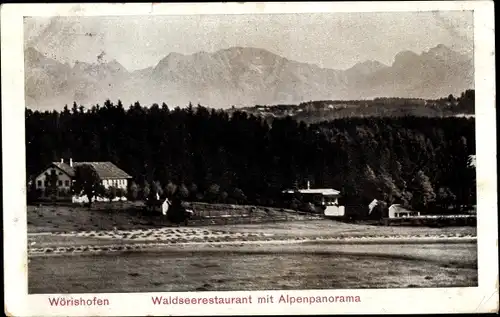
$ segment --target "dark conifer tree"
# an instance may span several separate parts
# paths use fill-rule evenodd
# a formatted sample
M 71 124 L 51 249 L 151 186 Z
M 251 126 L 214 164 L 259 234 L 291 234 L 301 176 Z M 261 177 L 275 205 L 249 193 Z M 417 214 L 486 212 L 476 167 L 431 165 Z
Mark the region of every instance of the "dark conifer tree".
M 36 174 L 61 157 L 72 157 L 74 161 L 111 161 L 132 175 L 134 182 L 141 185 L 128 195 L 143 199 L 151 193 L 154 180 L 160 182 L 165 195 L 169 183 L 176 184 L 187 199 L 270 204 L 281 200 L 281 190 L 305 186 L 308 179 L 314 187 L 328 187 L 340 190 L 346 203 L 365 204 L 375 198 L 391 203 L 413 202 L 420 208 L 432 210 L 432 205 L 475 205 L 475 170 L 469 166 L 469 156 L 475 154 L 475 123 L 473 118 L 380 117 L 360 118 L 351 117 L 307 124 L 291 117 L 277 118 L 268 121 L 240 110 L 225 111 L 205 108 L 201 105 L 170 109 L 165 103 L 145 108 L 138 101 L 125 110 L 120 100 L 115 104 L 108 99 L 103 106 L 95 105 L 82 112 L 75 102 L 70 110 L 66 106 L 61 113 L 26 110 L 26 147 L 28 176 Z M 473 107 L 474 91 L 467 91 L 456 100 L 465 107 Z

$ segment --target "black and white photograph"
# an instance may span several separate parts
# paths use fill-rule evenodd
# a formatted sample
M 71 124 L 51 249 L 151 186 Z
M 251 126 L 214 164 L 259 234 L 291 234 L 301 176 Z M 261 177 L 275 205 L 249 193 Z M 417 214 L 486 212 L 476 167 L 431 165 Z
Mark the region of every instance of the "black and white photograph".
M 23 110 L 24 161 L 25 211 L 21 219 L 25 224 L 27 295 L 49 295 L 47 306 L 105 306 L 107 299 L 80 300 L 79 293 L 159 293 L 147 303 L 166 306 L 186 302 L 179 293 L 205 296 L 203 304 L 320 304 L 362 303 L 363 295 L 348 290 L 478 288 L 478 204 L 478 112 L 476 72 L 475 10 L 462 10 L 208 14 L 200 12 L 187 15 L 166 14 L 90 15 L 85 14 L 22 15 L 24 104 L 11 105 Z M 232 296 L 238 291 L 346 290 L 342 292 L 310 296 L 279 293 L 273 296 Z M 202 298 L 191 298 L 191 304 L 201 304 Z

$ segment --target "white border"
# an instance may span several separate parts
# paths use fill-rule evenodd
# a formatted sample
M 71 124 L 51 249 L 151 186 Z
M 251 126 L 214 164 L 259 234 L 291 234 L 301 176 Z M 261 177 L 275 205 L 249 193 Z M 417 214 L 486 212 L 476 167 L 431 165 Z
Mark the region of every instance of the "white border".
M 1 39 L 3 178 L 5 310 L 7 315 L 24 316 L 56 316 L 121 315 L 126 316 L 149 315 L 256 315 L 269 314 L 402 313 L 498 312 L 498 274 L 496 158 L 494 10 L 493 1 L 435 2 L 271 3 L 143 4 L 8 4 L 1 7 Z M 331 295 L 352 294 L 361 296 L 363 302 L 346 304 L 339 303 L 315 305 L 257 305 L 195 305 L 151 306 L 151 293 L 132 293 L 98 294 L 110 299 L 112 306 L 92 307 L 52 308 L 47 303 L 47 295 L 27 295 L 27 228 L 25 190 L 25 168 L 23 16 L 126 15 L 252 14 L 312 12 L 376 12 L 399 11 L 431 11 L 436 10 L 474 10 L 474 24 L 477 162 L 478 205 L 478 244 L 479 288 L 347 290 L 313 291 L 223 292 L 227 294 L 251 294 L 256 297 L 260 294 L 292 294 L 298 296 L 317 294 Z M 179 296 L 197 294 L 208 296 L 215 292 L 174 293 Z M 91 299 L 95 294 L 86 294 Z

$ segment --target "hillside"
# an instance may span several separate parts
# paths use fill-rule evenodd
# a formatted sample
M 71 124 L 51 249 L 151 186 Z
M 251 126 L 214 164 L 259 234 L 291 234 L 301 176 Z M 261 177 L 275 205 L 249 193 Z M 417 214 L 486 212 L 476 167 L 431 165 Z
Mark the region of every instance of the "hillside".
M 115 101 L 119 99 L 127 106 L 137 101 L 148 105 L 165 102 L 170 106 L 184 107 L 190 102 L 217 108 L 252 106 L 259 104 L 297 104 L 311 100 L 349 100 L 370 99 L 378 97 L 396 97 L 434 99 L 451 94 L 458 95 L 464 90 L 473 88 L 473 63 L 471 59 L 454 51 L 443 45 L 438 46 L 420 54 L 408 51 L 397 54 L 392 65 L 388 66 L 376 61 L 361 62 L 346 70 L 323 69 L 315 65 L 292 61 L 263 49 L 244 47 L 232 47 L 211 53 L 201 52 L 190 55 L 171 53 L 165 56 L 157 65 L 131 72 L 114 59 L 92 63 L 77 62 L 72 66 L 58 61 L 30 47 L 25 50 L 26 106 L 33 109 L 62 109 L 65 104 L 71 105 L 75 101 L 88 107 L 108 99 Z
M 289 116 L 299 121 L 303 121 L 307 123 L 313 123 L 323 121 L 327 121 L 340 118 L 357 117 L 398 117 L 403 116 L 438 117 L 461 116 L 474 117 L 475 109 L 474 103 L 475 95 L 475 90 L 467 90 L 457 97 L 453 96 L 449 96 L 445 98 L 433 99 L 401 98 L 378 98 L 367 100 L 350 100 L 346 101 L 338 100 L 325 100 L 311 101 L 298 104 L 265 105 L 257 105 L 252 107 L 234 108 L 228 109 L 227 112 L 231 114 L 237 111 L 241 111 L 270 120 Z

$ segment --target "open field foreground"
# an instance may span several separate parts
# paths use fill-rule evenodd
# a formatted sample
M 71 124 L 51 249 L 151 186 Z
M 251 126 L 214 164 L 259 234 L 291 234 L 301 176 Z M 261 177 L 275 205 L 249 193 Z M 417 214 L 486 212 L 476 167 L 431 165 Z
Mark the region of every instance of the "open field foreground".
M 104 230 L 127 230 L 148 229 L 169 226 L 173 226 L 161 213 L 144 210 L 144 202 L 114 202 L 112 203 L 95 203 L 91 209 L 81 206 L 68 204 L 28 206 L 27 211 L 28 232 L 58 232 Z M 228 205 L 197 203 L 188 203 L 189 207 L 195 211 L 195 219 L 190 221 L 190 226 L 220 225 L 250 223 L 260 223 L 299 220 L 320 219 L 321 217 L 308 214 L 299 213 L 295 211 L 286 209 L 239 205 Z
M 403 287 L 460 287 L 477 285 L 477 262 L 476 227 L 429 228 L 425 227 L 393 227 L 346 223 L 327 219 L 301 219 L 299 215 L 292 215 L 288 221 L 274 221 L 273 217 L 254 223 L 201 226 L 191 224 L 186 227 L 173 227 L 160 217 L 118 211 L 74 209 L 58 206 L 28 210 L 29 293 L 131 292 L 170 291 L 213 291 L 283 289 L 370 288 Z M 209 213 L 218 213 L 215 209 Z
M 321 244 L 253 245 L 211 248 L 207 246 L 184 250 L 180 247 L 154 252 L 128 252 L 87 255 L 72 255 L 31 257 L 29 267 L 29 293 L 131 292 L 178 291 L 211 291 L 287 289 L 368 288 L 428 287 L 460 287 L 477 285 L 476 244 L 462 244 L 374 245 L 327 245 Z
M 128 292 L 169 291 L 211 291 L 282 289 L 369 288 L 404 287 L 460 287 L 477 285 L 477 250 L 475 234 L 471 228 L 440 229 L 430 228 L 411 228 L 406 234 L 400 226 L 392 229 L 383 235 L 369 226 L 360 226 L 358 231 L 355 225 L 325 220 L 319 221 L 295 222 L 271 225 L 233 226 L 226 228 L 205 227 L 152 229 L 131 231 L 107 231 L 58 233 L 41 233 L 29 234 L 29 293 Z
M 110 251 L 139 250 L 179 245 L 244 244 L 268 242 L 272 244 L 277 244 L 305 242 L 325 242 L 341 244 L 365 243 L 442 243 L 475 241 L 476 234 L 474 227 L 434 228 L 410 227 L 387 227 L 349 224 L 328 220 L 295 221 L 279 223 L 225 226 L 193 227 L 171 227 L 151 229 L 123 230 L 110 230 L 32 233 L 28 233 L 28 249 L 30 254 L 79 253 Z

